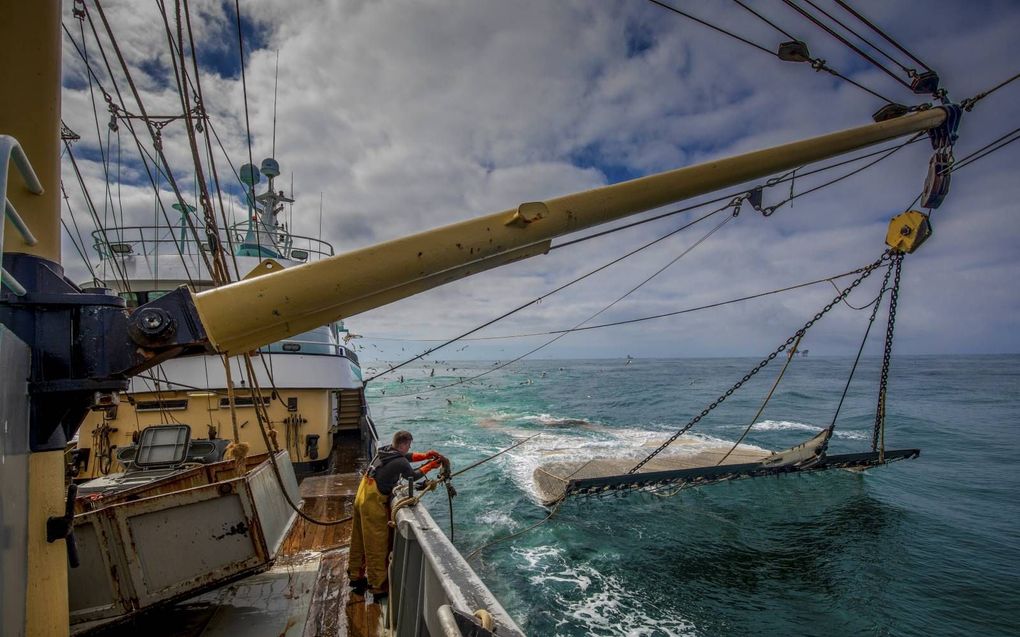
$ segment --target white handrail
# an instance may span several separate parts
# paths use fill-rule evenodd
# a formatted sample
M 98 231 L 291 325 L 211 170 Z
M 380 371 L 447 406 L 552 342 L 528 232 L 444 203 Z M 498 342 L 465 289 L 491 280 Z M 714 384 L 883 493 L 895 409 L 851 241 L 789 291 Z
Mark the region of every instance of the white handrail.
M 32 246 L 38 244 L 37 240 L 6 195 L 10 161 L 13 160 L 30 192 L 37 195 L 43 194 L 44 190 L 24 151 L 16 139 L 8 135 L 0 135 L 0 192 L 4 199 L 4 212 L 5 216 L 19 232 L 27 245 Z M 26 289 L 8 272 L 0 266 L 0 282 L 5 285 L 16 295 L 23 296 L 27 293 Z M 0 258 L 2 258 L 2 250 L 4 230 L 4 224 L 0 221 Z

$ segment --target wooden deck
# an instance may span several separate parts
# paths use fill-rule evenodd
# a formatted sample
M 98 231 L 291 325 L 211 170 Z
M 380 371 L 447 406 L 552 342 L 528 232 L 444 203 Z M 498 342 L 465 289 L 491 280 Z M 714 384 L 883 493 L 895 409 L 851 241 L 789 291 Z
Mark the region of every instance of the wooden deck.
M 353 509 L 353 502 L 360 479 L 360 475 L 356 473 L 347 473 L 308 477 L 300 484 L 303 512 L 314 519 L 326 521 L 336 520 L 349 516 Z M 312 523 L 299 517 L 282 545 L 279 555 L 281 558 L 307 551 L 323 551 L 349 545 L 351 536 L 351 522 L 327 526 Z

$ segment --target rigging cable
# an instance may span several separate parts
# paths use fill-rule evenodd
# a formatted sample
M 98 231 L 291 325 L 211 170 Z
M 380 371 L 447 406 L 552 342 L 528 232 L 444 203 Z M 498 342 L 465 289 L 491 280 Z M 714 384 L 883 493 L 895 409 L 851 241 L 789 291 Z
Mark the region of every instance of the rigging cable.
M 706 214 L 663 235 L 560 286 L 472 329 L 460 335 L 447 340 L 441 344 L 411 358 L 365 380 L 365 384 L 382 376 L 390 373 L 464 338 L 541 301 L 550 296 L 638 253 L 726 209 L 727 206 Z M 707 204 L 699 204 L 693 207 L 700 207 Z
M 142 164 L 155 191 L 157 202 L 169 229 L 173 225 L 170 220 L 162 201 L 159 197 L 159 190 L 157 184 L 157 177 L 165 173 L 158 163 L 143 147 L 130 118 L 125 118 L 125 123 L 131 133 L 137 147 Z M 112 68 L 100 41 L 98 37 L 98 33 L 91 18 L 91 12 L 86 12 L 94 38 L 97 42 L 104 62 L 122 111 L 127 113 L 123 97 L 113 75 Z M 194 284 L 194 280 L 191 274 L 181 246 L 171 232 L 172 239 L 185 271 L 188 282 Z M 95 79 L 106 100 L 116 117 L 116 107 L 113 103 L 113 97 L 102 86 L 97 75 L 89 65 L 87 70 Z M 62 25 L 65 33 L 80 56 L 84 59 L 83 51 L 78 47 L 66 25 Z M 153 174 L 146 157 L 151 161 L 156 172 Z
M 607 311 L 636 291 L 667 269 L 700 245 L 725 225 L 738 216 L 740 204 L 738 200 L 710 214 L 714 214 L 733 206 L 735 209 L 734 213 L 715 226 L 707 233 L 661 268 L 616 299 L 587 318 L 575 325 L 575 329 Z M 420 391 L 390 396 L 396 398 L 442 390 L 470 382 L 511 365 L 552 344 L 571 332 L 567 331 L 558 335 L 535 348 L 505 363 L 496 366 L 480 374 L 449 384 Z
M 756 423 L 770 401 L 776 389 L 784 376 L 796 353 L 803 336 L 802 333 L 789 349 L 787 359 L 770 389 L 758 410 L 740 436 L 723 456 L 720 460 L 716 462 L 715 466 L 721 465 L 741 443 Z
M 186 213 L 187 205 L 177 184 L 167 159 L 162 149 L 162 145 L 156 130 L 147 114 L 140 94 L 133 80 L 128 66 L 103 9 L 100 0 L 93 0 L 118 59 L 146 126 L 154 142 L 154 149 L 165 168 L 168 181 L 182 209 L 182 216 L 186 222 L 197 245 L 201 244 L 201 240 L 189 214 Z M 204 250 L 198 250 L 199 254 L 211 276 L 215 276 L 215 270 Z
M 1020 126 L 993 141 L 979 149 L 956 161 L 949 167 L 946 172 L 953 172 L 998 150 L 1011 143 L 1020 139 Z
M 222 191 L 213 155 L 210 136 L 206 132 L 205 136 L 208 160 L 216 190 L 223 227 L 235 272 L 235 279 L 241 280 L 241 273 L 238 266 L 230 226 L 227 222 L 225 208 L 222 196 Z M 206 128 L 210 130 L 213 126 L 206 110 L 205 101 L 201 85 L 201 77 L 195 45 L 190 16 L 189 0 L 184 0 L 184 8 L 191 54 L 194 70 L 194 88 L 197 102 L 200 108 L 200 114 Z
M 627 472 L 633 474 L 664 450 L 681 435 L 690 429 L 755 375 L 804 334 L 819 320 L 858 286 L 876 269 L 884 262 L 890 258 L 890 250 L 886 250 L 879 259 L 865 267 L 861 275 L 856 279 L 793 335 L 761 361 L 731 387 L 669 438 L 640 462 Z
M 203 212 L 206 234 L 212 256 L 213 270 L 209 272 L 216 286 L 229 282 L 229 273 L 219 239 L 215 213 L 211 206 L 211 202 L 197 145 L 195 128 L 189 103 L 187 70 L 183 42 L 182 25 L 179 0 L 175 1 L 178 47 L 175 44 L 163 0 L 157 0 L 162 17 L 171 54 L 171 61 L 178 87 L 178 91 L 184 116 L 186 130 L 195 170 L 195 178 L 199 193 L 198 199 Z M 180 68 L 175 54 L 179 54 Z M 182 210 L 182 215 L 188 215 L 187 210 Z
M 767 53 L 774 57 L 779 57 L 778 53 L 740 36 L 703 20 L 658 0 L 647 0 L 662 8 L 680 15 Z M 894 103 L 890 99 L 840 73 L 826 64 L 824 60 L 816 58 L 809 60 L 816 71 L 824 71 L 849 83 L 888 103 Z M 787 34 L 756 12 L 751 11 L 785 35 Z
M 819 6 L 812 0 L 803 0 L 815 9 L 877 52 L 901 69 L 907 76 L 912 78 L 917 76 L 916 69 L 910 69 L 894 58 L 884 50 L 869 40 L 849 26 Z M 877 27 L 870 23 L 866 23 L 870 26 L 877 31 Z M 925 65 L 921 64 L 928 72 L 932 71 Z M 908 52 L 907 55 L 916 60 Z M 854 15 L 858 15 L 851 10 Z M 880 35 L 884 35 L 880 31 Z
M 447 340 L 437 347 L 431 348 L 422 353 L 367 379 L 365 383 L 387 374 L 414 361 L 422 358 L 459 340 L 490 340 L 486 338 L 467 339 L 468 336 L 541 300 L 622 260 L 678 232 L 691 226 L 700 221 L 720 212 L 729 206 L 724 206 L 685 225 L 680 228 L 606 264 L 539 297 L 454 338 Z M 912 138 L 891 148 L 886 148 L 858 157 L 846 160 L 805 173 L 802 173 L 801 177 L 810 175 L 855 161 L 881 154 L 882 156 L 864 166 L 812 189 L 792 196 L 785 201 L 769 208 L 773 210 L 797 197 L 807 194 L 856 174 L 886 158 L 902 148 L 917 141 L 921 138 L 921 133 Z M 683 212 L 725 199 L 730 198 L 731 194 L 723 197 L 665 213 L 651 218 L 635 222 L 568 242 L 553 248 L 562 247 L 621 230 Z M 524 335 L 522 336 L 530 336 L 552 334 L 560 334 L 612 326 L 675 315 L 695 310 L 685 310 L 677 312 L 673 312 L 655 316 L 587 327 L 578 327 L 571 329 Z M 837 276 L 781 290 L 793 289 L 835 278 L 839 278 L 846 275 Z M 766 185 L 771 186 L 786 181 L 786 177 L 775 180 L 770 180 Z M 771 292 L 736 300 L 746 300 L 776 292 Z M 736 194 L 738 198 L 748 191 Z M 393 397 L 405 396 L 410 394 L 393 395 Z M 848 274 L 856 273 L 861 270 L 857 270 Z M 716 304 L 721 305 L 735 301 Z M 523 355 L 526 356 L 536 350 Z M 519 358 L 511 362 L 516 362 Z M 714 307 L 714 305 L 705 307 Z
M 60 181 L 60 187 L 66 207 L 71 217 L 81 248 L 79 248 L 62 217 L 61 221 L 71 240 L 92 276 L 94 282 L 98 282 L 99 280 L 95 271 L 89 259 L 85 256 L 86 248 L 85 242 L 83 238 L 67 193 L 62 178 Z
M 907 88 L 911 90 L 911 85 L 891 71 L 872 57 L 819 20 L 800 6 L 795 3 L 791 0 L 783 0 L 784 3 L 798 12 L 804 17 L 852 50 L 879 69 Z
M 866 25 L 891 44 L 927 71 L 931 71 L 931 68 L 903 47 L 896 41 L 862 15 L 857 12 L 845 2 L 842 0 L 836 0 L 834 1 L 859 20 Z

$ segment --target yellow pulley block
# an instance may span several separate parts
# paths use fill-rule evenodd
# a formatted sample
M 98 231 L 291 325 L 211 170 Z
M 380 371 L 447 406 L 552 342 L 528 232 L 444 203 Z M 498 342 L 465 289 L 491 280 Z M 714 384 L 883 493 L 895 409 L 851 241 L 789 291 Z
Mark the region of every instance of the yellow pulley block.
M 928 216 L 921 212 L 911 210 L 896 216 L 890 222 L 886 240 L 887 246 L 904 253 L 912 253 L 927 239 L 931 236 L 932 232 Z

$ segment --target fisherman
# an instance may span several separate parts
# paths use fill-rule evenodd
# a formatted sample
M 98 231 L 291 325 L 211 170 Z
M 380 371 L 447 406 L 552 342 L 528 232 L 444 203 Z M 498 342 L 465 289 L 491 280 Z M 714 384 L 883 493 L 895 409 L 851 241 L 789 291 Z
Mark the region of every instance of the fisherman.
M 398 431 L 393 435 L 392 444 L 379 448 L 360 483 L 354 504 L 353 521 L 348 567 L 350 585 L 356 593 L 363 594 L 367 587 L 376 602 L 388 594 L 387 570 L 392 536 L 389 526 L 390 498 L 392 491 L 401 479 L 411 478 L 417 480 L 443 464 L 445 457 L 432 449 L 424 453 L 410 453 L 413 436 L 407 431 Z M 430 461 L 416 469 L 412 468 L 410 462 Z

